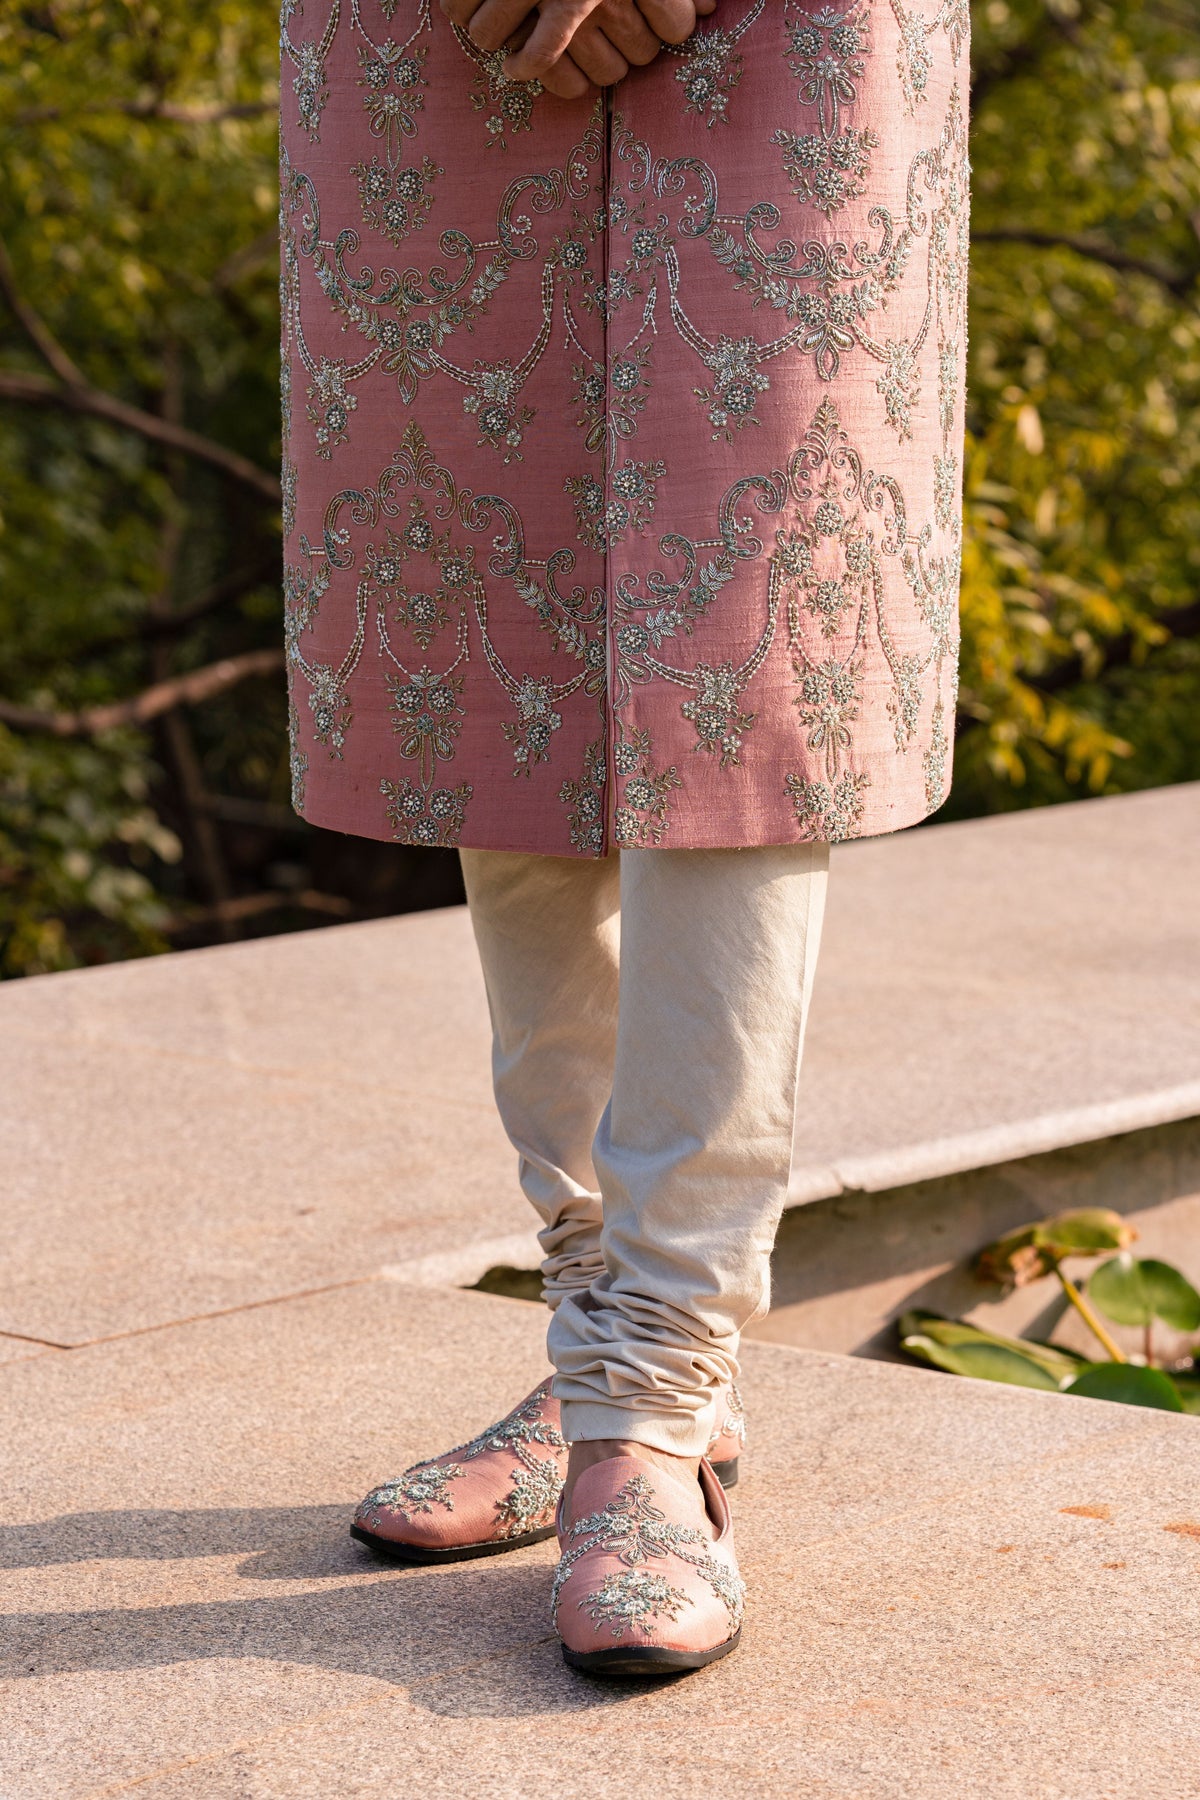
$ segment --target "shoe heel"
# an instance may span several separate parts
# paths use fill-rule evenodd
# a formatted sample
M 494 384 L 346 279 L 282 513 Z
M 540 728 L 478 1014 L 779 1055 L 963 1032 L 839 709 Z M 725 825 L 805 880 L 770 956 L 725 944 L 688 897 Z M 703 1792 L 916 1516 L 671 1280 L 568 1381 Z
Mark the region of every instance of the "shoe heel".
M 712 1465 L 713 1471 L 721 1485 L 726 1491 L 730 1490 L 738 1484 L 739 1476 L 739 1459 L 735 1458 Z

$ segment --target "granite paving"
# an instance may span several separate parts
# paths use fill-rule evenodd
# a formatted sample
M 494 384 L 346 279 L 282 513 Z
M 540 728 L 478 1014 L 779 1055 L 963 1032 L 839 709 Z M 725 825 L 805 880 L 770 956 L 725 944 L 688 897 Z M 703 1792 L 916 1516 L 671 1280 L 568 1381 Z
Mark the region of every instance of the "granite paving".
M 746 1350 L 751 1442 L 733 1506 L 751 1606 L 742 1649 L 683 1682 L 604 1685 L 564 1669 L 547 1620 L 552 1545 L 448 1569 L 400 1570 L 376 1564 L 346 1536 L 349 1508 L 368 1485 L 474 1432 L 541 1376 L 543 1319 L 537 1309 L 500 1298 L 376 1282 L 11 1364 L 0 1372 L 0 1792 L 6 1800 L 279 1800 L 408 1795 L 640 1800 L 645 1792 L 842 1800 L 1186 1800 L 1200 1792 L 1200 1718 L 1193 1696 L 1200 1645 L 1200 1433 L 1192 1420 L 760 1343 Z

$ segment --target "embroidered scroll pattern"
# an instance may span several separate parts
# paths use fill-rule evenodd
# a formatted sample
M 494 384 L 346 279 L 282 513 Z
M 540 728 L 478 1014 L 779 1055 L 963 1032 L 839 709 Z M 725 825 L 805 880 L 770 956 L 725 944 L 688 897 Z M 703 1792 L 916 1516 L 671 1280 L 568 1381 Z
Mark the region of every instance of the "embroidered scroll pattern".
M 322 771 L 352 759 L 368 686 L 391 723 L 393 755 L 377 782 L 380 834 L 433 847 L 472 841 L 476 810 L 503 808 L 497 768 L 545 797 L 545 847 L 587 855 L 666 842 L 699 771 L 714 771 L 732 821 L 758 795 L 796 837 L 838 838 L 885 827 L 878 752 L 861 753 L 883 710 L 895 759 L 919 758 L 927 808 L 944 799 L 952 728 L 960 542 L 959 492 L 969 170 L 965 137 L 967 2 L 733 0 L 668 62 L 675 109 L 645 138 L 623 111 L 626 84 L 580 115 L 574 142 L 550 165 L 538 162 L 544 96 L 537 84 L 512 83 L 426 0 L 282 0 L 284 115 L 281 185 L 286 646 L 292 684 L 293 792 L 300 807 Z M 902 180 L 888 174 L 863 107 L 886 81 L 922 135 Z M 748 207 L 723 204 L 725 146 L 736 132 L 761 131 L 762 193 Z M 739 112 L 760 59 L 776 58 L 792 97 L 786 117 L 756 121 Z M 450 144 L 496 200 L 483 234 L 455 214 L 463 171 L 447 170 Z M 575 531 L 548 543 L 536 495 L 550 456 Z M 381 467 L 365 468 L 357 431 L 367 408 L 396 420 L 395 447 Z M 842 378 L 875 395 L 875 420 L 859 443 L 843 421 Z M 787 771 L 755 747 L 788 707 L 796 752 Z M 470 464 L 443 465 L 448 408 L 474 433 Z M 679 473 L 708 442 L 702 498 L 680 513 Z M 558 741 L 583 704 L 596 719 L 567 767 Z M 515 657 L 507 620 L 533 622 L 538 653 Z M 449 55 L 461 63 L 463 108 L 446 120 Z M 779 457 L 781 410 L 813 395 Z M 483 353 L 484 327 L 504 318 L 503 355 Z

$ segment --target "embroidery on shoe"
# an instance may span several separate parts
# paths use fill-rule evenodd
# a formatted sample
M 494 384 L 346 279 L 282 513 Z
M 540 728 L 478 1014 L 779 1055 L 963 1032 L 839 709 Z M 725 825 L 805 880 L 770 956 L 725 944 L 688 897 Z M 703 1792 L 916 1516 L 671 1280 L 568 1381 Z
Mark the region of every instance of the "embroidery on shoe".
M 561 1558 L 552 1588 L 552 1614 L 556 1625 L 562 1591 L 581 1558 L 594 1551 L 615 1555 L 630 1569 L 674 1555 L 692 1566 L 727 1609 L 731 1635 L 740 1626 L 746 1585 L 730 1566 L 712 1555 L 711 1541 L 697 1530 L 670 1522 L 663 1511 L 651 1503 L 652 1485 L 644 1476 L 634 1475 L 605 1507 L 574 1522 L 568 1532 L 569 1546 Z M 578 1604 L 586 1609 L 598 1604 L 611 1587 L 611 1580 L 587 1596 Z M 643 1569 L 645 1579 L 660 1579 Z M 679 1595 L 680 1602 L 687 1602 L 687 1595 Z
M 503 1419 L 489 1427 L 467 1443 L 447 1452 L 444 1460 L 416 1465 L 398 1478 L 374 1490 L 360 1505 L 358 1517 L 374 1530 L 383 1523 L 381 1509 L 388 1510 L 409 1521 L 417 1513 L 431 1514 L 436 1504 L 451 1512 L 455 1509 L 450 1484 L 467 1473 L 463 1463 L 489 1453 L 515 1451 L 519 1466 L 510 1472 L 511 1488 L 495 1503 L 498 1516 L 496 1536 L 503 1538 L 522 1536 L 551 1525 L 565 1476 L 557 1458 L 566 1455 L 567 1445 L 560 1431 L 542 1417 L 542 1408 L 549 1396 L 549 1383 L 545 1383 Z M 551 1458 L 535 1456 L 529 1447 L 536 1444 L 551 1450 Z
M 742 1450 L 746 1449 L 747 1433 L 745 1407 L 740 1391 L 735 1383 L 731 1383 L 724 1396 L 725 1409 L 723 1417 L 718 1413 L 718 1421 L 710 1438 L 708 1447 L 709 1451 L 725 1436 L 734 1439 Z
M 382 1523 L 381 1510 L 385 1508 L 409 1520 L 417 1513 L 431 1515 L 436 1504 L 451 1513 L 454 1509 L 450 1484 L 464 1475 L 465 1471 L 459 1464 L 452 1463 L 432 1463 L 415 1466 L 396 1479 L 372 1491 L 361 1504 L 358 1516 L 373 1528 Z
M 467 1443 L 447 1454 L 470 1459 L 490 1451 L 502 1451 L 536 1443 L 560 1451 L 567 1451 L 566 1441 L 558 1430 L 542 1418 L 542 1407 L 549 1394 L 549 1384 L 544 1384 L 501 1421 L 487 1428 Z
M 499 1536 L 507 1538 L 525 1535 L 551 1525 L 563 1483 L 563 1474 L 555 1462 L 519 1453 L 522 1465 L 511 1471 L 512 1488 L 497 1504 Z
M 559 1430 L 544 1419 L 541 1410 L 550 1393 L 546 1382 L 502 1420 L 450 1454 L 470 1460 L 489 1452 L 515 1451 L 519 1465 L 510 1472 L 511 1488 L 497 1503 L 497 1535 L 503 1538 L 523 1536 L 551 1525 L 565 1476 L 556 1457 L 567 1454 L 567 1443 Z M 535 1456 L 530 1447 L 535 1444 L 551 1449 L 551 1459 Z
M 627 1630 L 639 1629 L 648 1637 L 660 1616 L 674 1623 L 678 1619 L 680 1608 L 688 1604 L 687 1596 L 660 1576 L 640 1569 L 610 1576 L 601 1588 L 578 1602 L 596 1626 L 611 1625 L 613 1639 L 621 1639 Z

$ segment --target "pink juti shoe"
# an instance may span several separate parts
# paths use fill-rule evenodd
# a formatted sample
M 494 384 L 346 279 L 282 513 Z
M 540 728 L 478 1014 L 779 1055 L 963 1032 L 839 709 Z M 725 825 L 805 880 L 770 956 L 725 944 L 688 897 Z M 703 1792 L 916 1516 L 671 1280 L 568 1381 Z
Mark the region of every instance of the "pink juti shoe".
M 413 1563 L 446 1563 L 498 1554 L 545 1540 L 554 1534 L 556 1509 L 567 1470 L 568 1448 L 561 1431 L 561 1414 L 547 1378 L 505 1418 L 462 1446 L 408 1469 L 402 1476 L 375 1489 L 361 1501 L 349 1530 L 357 1540 L 390 1559 Z M 745 1443 L 745 1413 L 737 1387 L 723 1391 L 709 1451 L 719 1481 L 730 1487 L 737 1482 L 739 1457 Z
M 572 1494 L 569 1521 L 560 1502 L 559 1539 L 562 1555 L 553 1585 L 554 1621 L 562 1642 L 564 1661 L 573 1669 L 606 1676 L 655 1677 L 698 1669 L 730 1653 L 739 1642 L 745 1589 L 736 1564 L 728 1502 L 709 1462 L 701 1461 L 699 1491 L 653 1463 L 623 1455 L 592 1466 L 577 1478 Z

